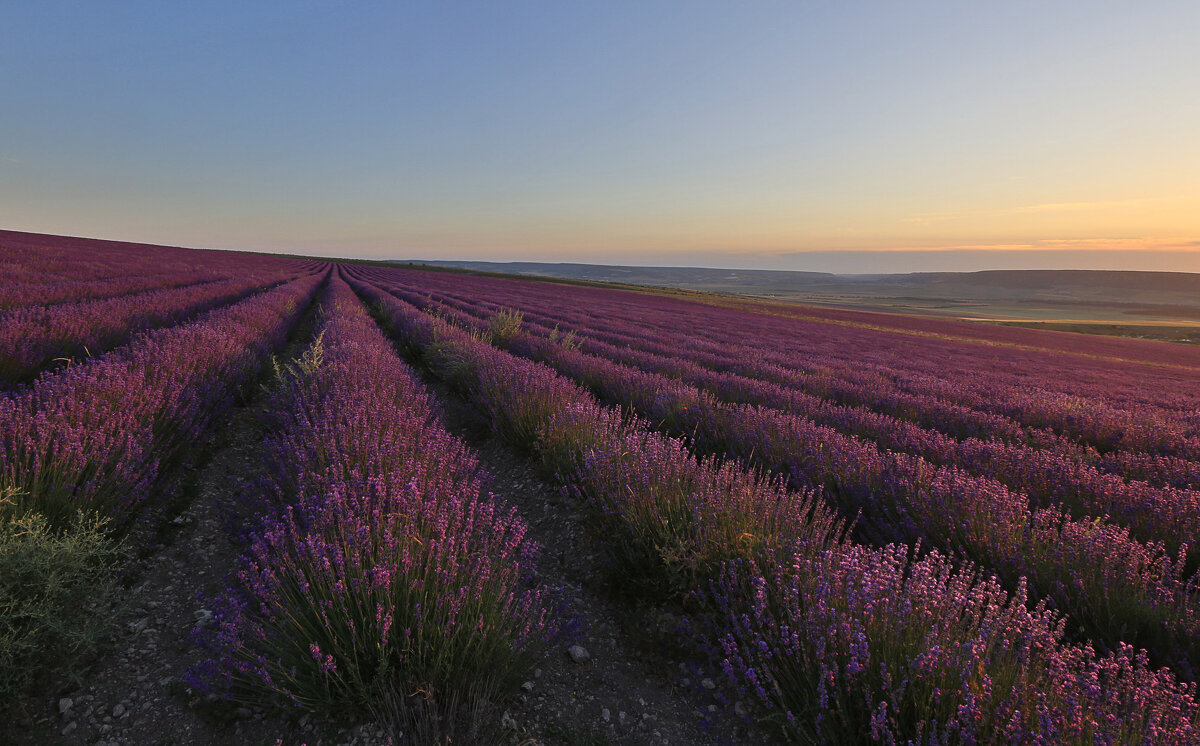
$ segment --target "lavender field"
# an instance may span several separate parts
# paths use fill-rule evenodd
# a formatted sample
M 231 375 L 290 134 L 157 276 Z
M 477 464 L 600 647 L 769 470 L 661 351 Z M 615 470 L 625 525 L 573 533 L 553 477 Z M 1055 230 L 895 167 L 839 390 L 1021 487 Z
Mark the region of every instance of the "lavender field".
M 886 314 L 440 270 L 181 249 L 0 232 L 0 695 L 0 740 L 18 743 L 975 743 L 1200 744 L 1200 396 L 1197 348 Z

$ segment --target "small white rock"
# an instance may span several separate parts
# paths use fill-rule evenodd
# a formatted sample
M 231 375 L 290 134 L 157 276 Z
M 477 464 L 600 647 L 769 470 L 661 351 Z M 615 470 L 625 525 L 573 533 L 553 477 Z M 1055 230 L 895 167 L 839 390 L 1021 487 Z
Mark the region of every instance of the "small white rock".
M 590 659 L 590 654 L 586 649 L 579 645 L 573 645 L 568 648 L 568 654 L 575 663 L 584 663 Z

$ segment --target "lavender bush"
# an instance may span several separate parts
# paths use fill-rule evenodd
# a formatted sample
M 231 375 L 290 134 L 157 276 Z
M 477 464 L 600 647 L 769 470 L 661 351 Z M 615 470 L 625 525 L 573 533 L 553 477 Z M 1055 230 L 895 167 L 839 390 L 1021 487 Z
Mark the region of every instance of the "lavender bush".
M 270 403 L 275 429 L 267 444 L 268 476 L 262 481 L 263 503 L 271 506 L 228 590 L 216 602 L 216 624 L 199 637 L 212 658 L 191 673 L 192 683 L 244 700 L 291 704 L 341 713 L 368 710 L 390 719 L 411 720 L 412 712 L 442 711 L 452 703 L 491 700 L 510 694 L 540 655 L 552 631 L 545 602 L 527 583 L 535 548 L 515 512 L 499 505 L 488 493 L 476 459 L 462 442 L 442 430 L 429 396 L 395 354 L 347 286 L 335 278 L 322 301 L 320 364 L 290 375 Z
M 108 517 L 117 530 L 142 513 L 161 473 L 187 447 L 203 441 L 216 417 L 231 406 L 237 389 L 257 376 L 271 351 L 280 347 L 323 278 L 311 275 L 218 310 L 181 326 L 147 333 L 128 345 L 0 397 L 0 486 L 18 490 L 23 509 L 36 510 L 57 526 L 81 510 Z
M 50 306 L 32 306 L 0 312 L 0 348 L 7 352 L 0 360 L 0 382 L 23 382 L 31 380 L 53 361 L 96 355 L 127 341 L 138 331 L 179 322 L 197 314 L 225 305 L 294 277 L 290 275 L 252 275 L 200 284 L 166 289 L 152 289 L 142 293 Z
M 1187 743 L 1200 737 L 1195 685 L 1178 684 L 1168 672 L 1152 670 L 1144 656 L 1125 646 L 1111 655 L 1098 658 L 1089 646 L 1063 644 L 1060 619 L 1040 605 L 1030 607 L 1022 587 L 1011 596 L 996 583 L 935 553 L 916 560 L 905 547 L 867 548 L 839 546 L 817 553 L 771 555 L 758 562 L 730 562 L 706 595 L 720 611 L 720 630 L 711 641 L 712 652 L 737 692 L 758 701 L 765 712 L 794 740 L 828 743 Z

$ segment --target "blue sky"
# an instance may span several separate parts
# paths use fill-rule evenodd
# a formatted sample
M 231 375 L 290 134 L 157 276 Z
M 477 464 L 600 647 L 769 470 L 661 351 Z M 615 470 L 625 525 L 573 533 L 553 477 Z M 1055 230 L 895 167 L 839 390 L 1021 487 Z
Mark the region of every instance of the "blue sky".
M 829 3 L 324 3 L 12 2 L 0 9 L 0 227 L 182 245 L 374 257 L 568 261 L 873 271 L 1038 266 L 1200 269 L 1200 4 L 1187 2 Z

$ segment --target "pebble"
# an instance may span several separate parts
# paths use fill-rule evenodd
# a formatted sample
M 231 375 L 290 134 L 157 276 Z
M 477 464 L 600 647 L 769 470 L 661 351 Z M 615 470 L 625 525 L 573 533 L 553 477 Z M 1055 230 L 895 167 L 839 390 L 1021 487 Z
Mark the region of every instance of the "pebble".
M 714 681 L 710 678 L 704 678 L 701 682 L 702 687 L 707 690 L 712 690 L 716 689 L 716 685 Z
M 521 686 L 522 690 L 526 692 L 532 692 L 534 685 L 532 681 L 525 681 Z
M 603 708 L 601 712 L 601 717 L 605 722 L 609 722 L 611 718 L 611 714 L 609 708 Z
M 126 708 L 124 704 L 119 703 L 113 707 L 112 714 L 113 718 L 120 718 L 126 713 Z
M 58 711 L 61 716 L 69 717 L 74 703 L 72 699 L 68 697 L 63 697 L 58 702 Z
M 567 651 L 572 660 L 576 663 L 584 663 L 590 659 L 590 654 L 586 649 L 579 645 L 571 645 Z
M 61 734 L 65 736 L 71 733 L 78 727 L 78 723 L 75 721 L 71 721 L 62 729 Z

